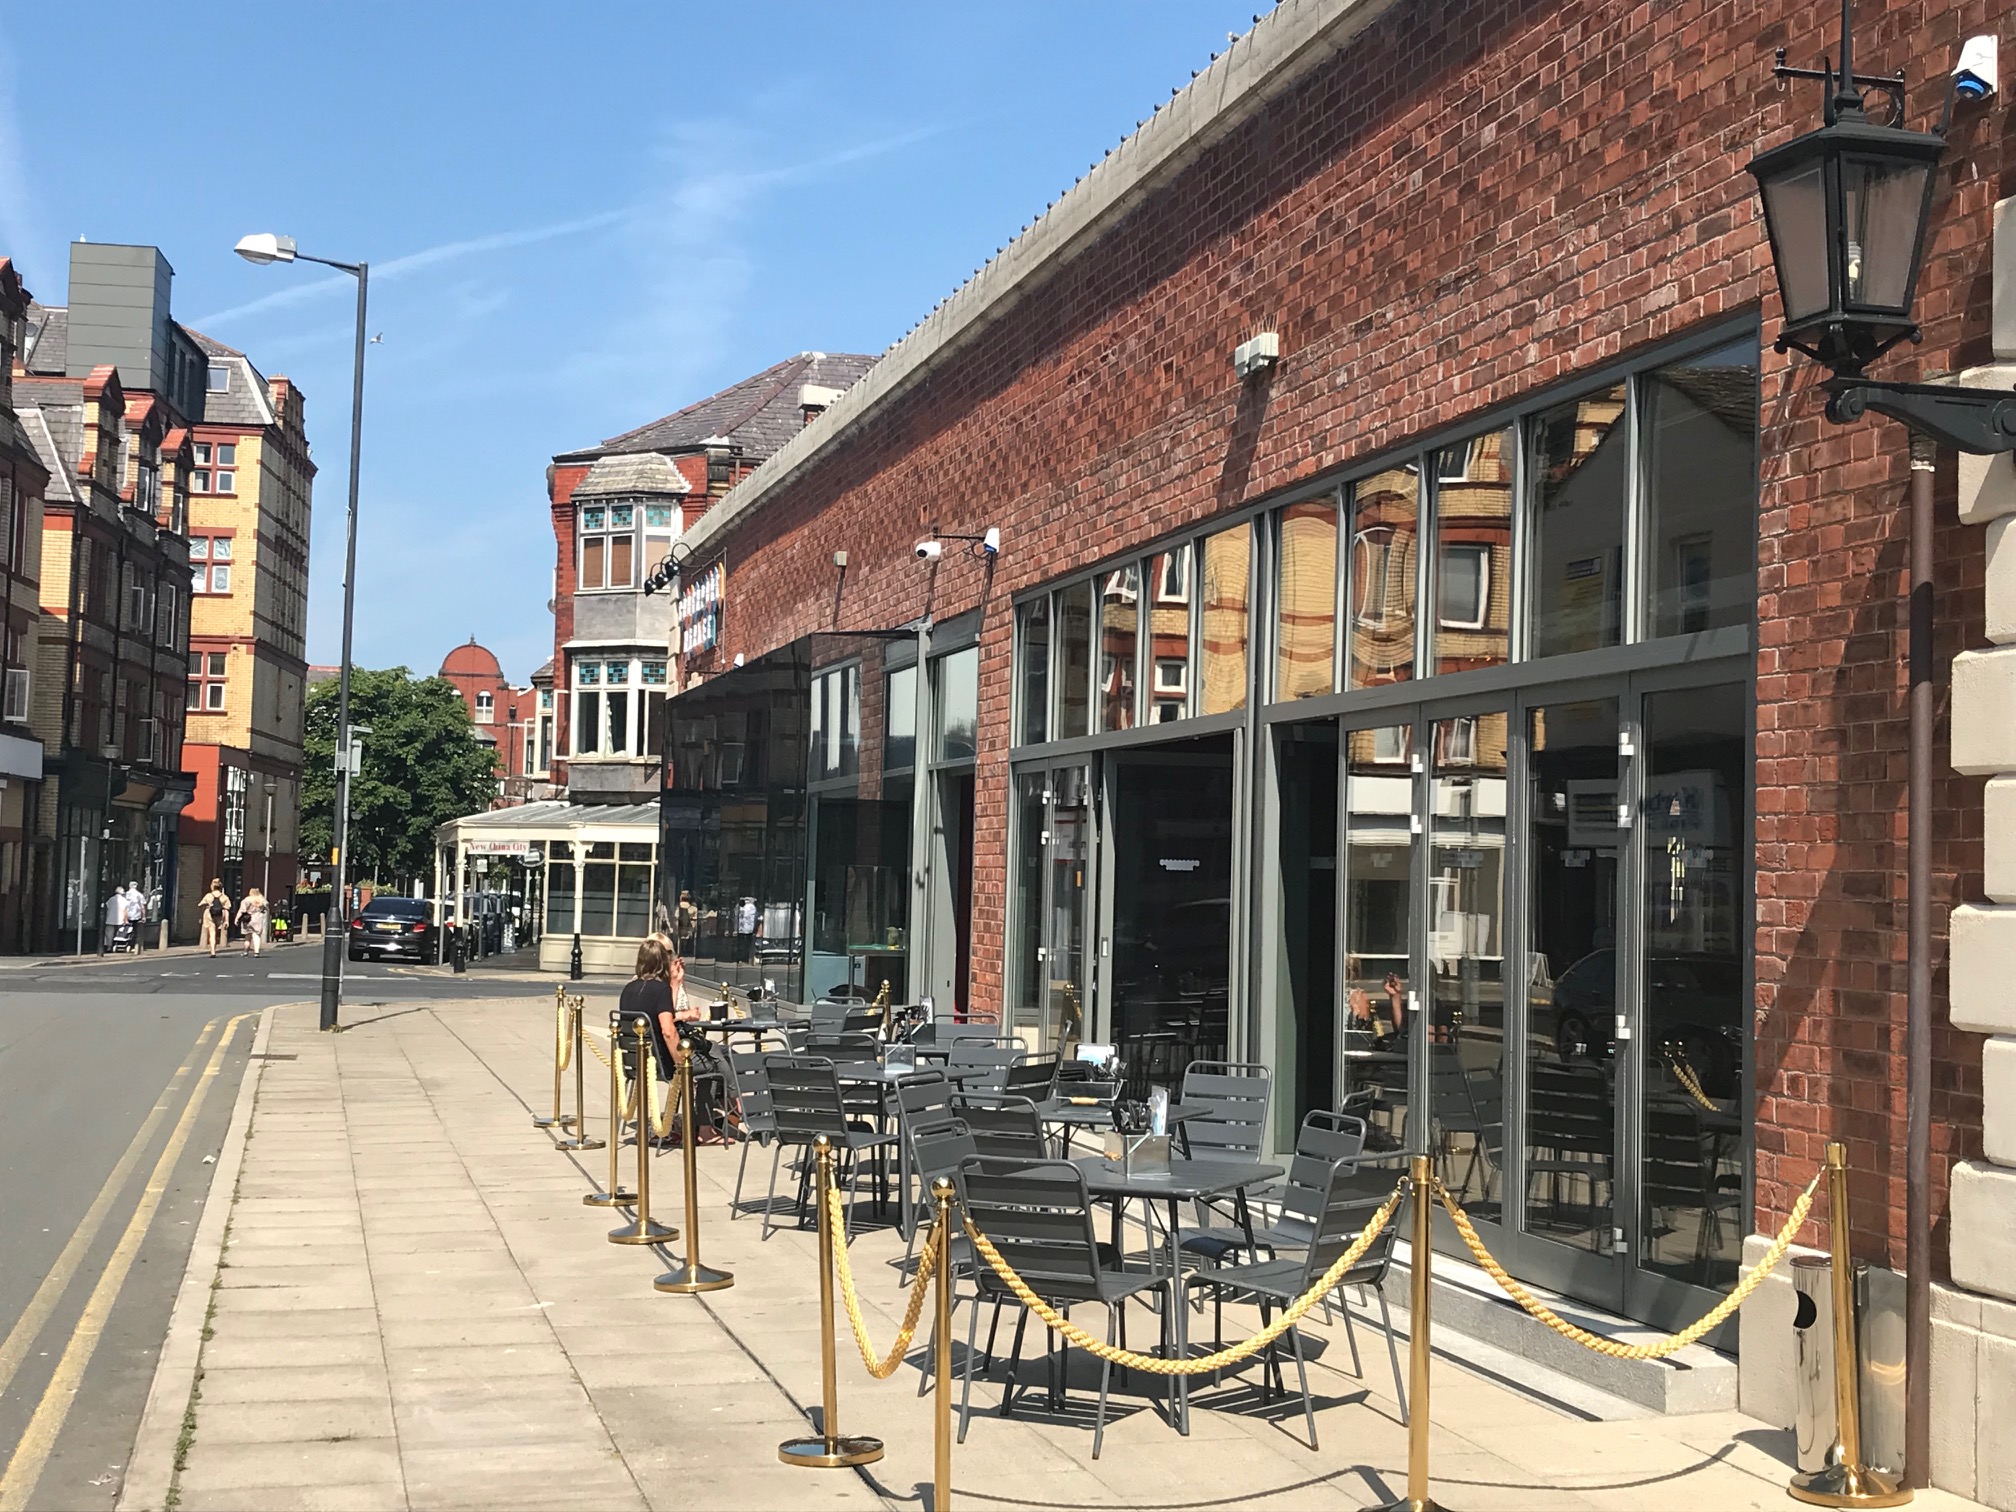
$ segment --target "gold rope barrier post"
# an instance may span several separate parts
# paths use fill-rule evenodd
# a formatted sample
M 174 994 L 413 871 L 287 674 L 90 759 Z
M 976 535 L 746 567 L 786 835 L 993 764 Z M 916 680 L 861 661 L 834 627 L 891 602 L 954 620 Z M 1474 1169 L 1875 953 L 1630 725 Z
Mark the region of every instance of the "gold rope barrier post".
M 1849 1211 L 1844 1144 L 1830 1141 L 1825 1151 L 1829 1192 L 1834 1371 L 1837 1423 L 1836 1444 L 1824 1469 L 1796 1474 L 1787 1488 L 1792 1498 L 1824 1507 L 1887 1508 L 1911 1502 L 1911 1489 L 1897 1485 L 1887 1476 L 1866 1466 L 1862 1460 L 1859 1403 L 1859 1374 L 1852 1261 L 1849 1250 Z
M 566 998 L 564 986 L 555 986 L 555 1038 L 553 1084 L 553 1113 L 551 1117 L 533 1116 L 533 1126 L 544 1129 L 572 1127 L 572 1121 L 562 1113 L 562 1078 L 565 1067 L 566 1037 L 565 1025 L 566 1013 Z
M 815 1468 L 843 1468 L 872 1463 L 884 1457 L 883 1441 L 868 1437 L 841 1438 L 837 1432 L 837 1368 L 834 1331 L 834 1240 L 824 1195 L 832 1185 L 833 1149 L 825 1136 L 815 1140 L 815 1212 L 817 1216 L 822 1363 L 822 1435 L 790 1439 L 779 1445 L 778 1454 L 782 1463 Z
M 693 1049 L 683 1041 L 679 1049 L 680 1062 L 679 1075 L 682 1108 L 683 1162 L 687 1256 L 684 1264 L 654 1280 L 654 1289 L 662 1293 L 691 1294 L 715 1291 L 734 1286 L 734 1274 L 702 1265 L 700 1258 L 700 1228 L 693 1084 Z
M 607 1189 L 583 1195 L 583 1204 L 593 1207 L 609 1207 L 630 1206 L 636 1201 L 636 1193 L 622 1188 L 620 1173 L 620 1143 L 625 1110 L 621 1071 L 621 1050 L 616 1039 L 616 1025 L 621 1016 L 612 1015 L 611 1049 L 613 1053 L 608 1057 L 609 1077 L 609 1131 L 606 1143 L 609 1153 L 609 1173 Z
M 1407 1494 L 1370 1512 L 1441 1512 L 1429 1495 L 1432 1205 L 1436 1184 L 1429 1155 L 1412 1157 L 1411 1190 L 1413 1213 L 1410 1264 L 1410 1310 L 1409 1453 Z
M 568 1018 L 570 1049 L 569 1055 L 574 1071 L 574 1111 L 569 1122 L 574 1131 L 573 1137 L 559 1142 L 557 1148 L 564 1151 L 585 1151 L 603 1148 L 604 1142 L 588 1135 L 586 1131 L 585 1096 L 585 1067 L 583 1058 L 585 998 L 575 994 L 564 999 Z
M 934 1399 L 934 1488 L 931 1512 L 948 1512 L 951 1504 L 952 1404 L 951 1329 L 953 1274 L 951 1251 L 952 1222 L 950 1210 L 955 1191 L 953 1182 L 942 1177 L 933 1183 L 932 1194 L 935 1202 L 936 1290 L 933 1348 L 933 1366 L 936 1389 Z
M 636 1135 L 637 1162 L 636 1217 L 633 1222 L 611 1231 L 607 1236 L 610 1243 L 629 1245 L 649 1245 L 679 1237 L 677 1230 L 655 1222 L 650 1215 L 649 1167 L 651 1127 L 655 1094 L 651 1077 L 654 1052 L 649 1040 L 648 1026 L 642 1016 L 634 1020 L 637 1067 L 632 1079 L 637 1098 Z

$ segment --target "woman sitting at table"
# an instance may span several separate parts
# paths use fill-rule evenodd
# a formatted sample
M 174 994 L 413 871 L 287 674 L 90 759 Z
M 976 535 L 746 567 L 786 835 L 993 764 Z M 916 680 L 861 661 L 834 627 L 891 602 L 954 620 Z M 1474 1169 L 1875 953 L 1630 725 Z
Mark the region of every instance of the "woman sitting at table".
M 626 1023 L 641 1018 L 650 1025 L 650 1036 L 660 1078 L 668 1087 L 677 1070 L 672 1048 L 679 1036 L 678 1023 L 704 1020 L 704 1009 L 688 1001 L 684 992 L 685 967 L 670 939 L 654 932 L 640 943 L 633 980 L 624 986 L 619 1004 Z M 717 1107 L 721 1076 L 711 1057 L 696 1051 L 695 1075 L 696 1095 L 695 1111 L 702 1142 L 719 1142 Z M 665 1143 L 677 1144 L 676 1135 Z

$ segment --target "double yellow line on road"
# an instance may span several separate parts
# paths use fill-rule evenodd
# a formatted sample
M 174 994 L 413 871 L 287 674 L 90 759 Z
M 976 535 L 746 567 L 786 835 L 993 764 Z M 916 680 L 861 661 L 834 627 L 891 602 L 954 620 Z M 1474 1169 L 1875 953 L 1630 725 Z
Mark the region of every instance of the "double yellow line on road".
M 121 1290 L 148 1232 L 205 1101 L 218 1076 L 235 1032 L 253 1014 L 245 1013 L 227 1020 L 149 1177 L 133 1213 L 90 1296 L 30 1421 L 0 1477 L 0 1512 L 22 1512 L 37 1485 L 71 1409 Z M 86 1257 L 119 1194 L 148 1148 L 220 1020 L 212 1020 L 201 1031 L 188 1059 L 177 1069 L 28 1305 L 0 1347 L 0 1395 L 4 1393 Z

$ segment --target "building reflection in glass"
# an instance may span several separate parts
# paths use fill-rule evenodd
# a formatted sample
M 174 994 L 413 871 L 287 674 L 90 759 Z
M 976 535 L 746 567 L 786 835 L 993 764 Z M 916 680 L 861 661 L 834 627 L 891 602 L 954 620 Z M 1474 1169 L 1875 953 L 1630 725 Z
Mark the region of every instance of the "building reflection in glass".
M 1544 656 L 1617 645 L 1622 640 L 1626 499 L 1629 460 L 1625 442 L 1626 385 L 1620 384 L 1541 411 L 1529 423 L 1533 505 L 1532 655 Z
M 1136 680 L 1140 618 L 1141 581 L 1139 564 L 1130 563 L 1101 577 L 1099 648 L 1098 702 L 1100 711 L 1099 728 L 1105 731 L 1129 730 L 1135 726 Z
M 1151 559 L 1149 588 L 1153 597 L 1149 623 L 1148 674 L 1148 722 L 1167 723 L 1185 718 L 1189 712 L 1190 676 L 1190 608 L 1192 597 L 1192 549 L 1187 543 Z
M 1434 660 L 1436 673 L 1450 673 L 1502 664 L 1509 658 L 1510 642 L 1515 430 L 1507 426 L 1434 452 L 1436 553 Z
M 1356 689 L 1412 679 L 1415 659 L 1415 609 L 1420 490 L 1416 467 L 1406 466 L 1388 470 L 1355 484 L 1350 495 L 1351 541 L 1349 601 L 1352 619 L 1349 686 Z
M 1275 699 L 1285 701 L 1333 692 L 1336 613 L 1338 518 L 1335 500 L 1328 496 L 1288 505 L 1278 519 L 1278 566 L 1276 584 L 1276 636 Z
M 1412 726 L 1399 724 L 1346 731 L 1344 900 L 1344 1096 L 1340 1106 L 1369 1120 L 1369 1147 L 1386 1151 L 1408 1147 L 1411 1079 L 1412 873 L 1416 838 L 1413 833 Z
M 1251 591 L 1251 523 L 1243 522 L 1206 538 L 1202 544 L 1201 644 L 1199 651 L 1201 701 L 1197 713 L 1208 716 L 1243 708 L 1246 700 Z

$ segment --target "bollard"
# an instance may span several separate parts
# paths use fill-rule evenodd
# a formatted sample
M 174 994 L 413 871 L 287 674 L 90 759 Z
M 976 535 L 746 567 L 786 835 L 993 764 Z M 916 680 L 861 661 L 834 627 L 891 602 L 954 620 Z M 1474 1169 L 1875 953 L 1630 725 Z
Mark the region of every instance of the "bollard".
M 679 1095 L 682 1108 L 683 1162 L 687 1256 L 684 1264 L 654 1280 L 654 1288 L 661 1293 L 692 1294 L 722 1290 L 734 1285 L 734 1274 L 704 1266 L 700 1259 L 700 1227 L 697 1186 L 697 1165 L 693 1087 L 693 1052 L 691 1046 L 682 1042 L 679 1053 Z
M 637 1092 L 636 1129 L 637 1166 L 636 1217 L 633 1222 L 610 1232 L 607 1237 L 611 1243 L 630 1245 L 655 1244 L 678 1237 L 678 1230 L 657 1223 L 651 1218 L 649 1176 L 650 1141 L 653 1116 L 645 1058 L 653 1054 L 646 1022 L 640 1017 L 634 1021 L 637 1062 L 633 1082 Z
M 532 1121 L 536 1128 L 573 1128 L 573 1120 L 562 1113 L 562 1078 L 566 1063 L 567 1042 L 565 1023 L 567 1008 L 564 988 L 555 986 L 556 1033 L 553 1080 L 553 1113 L 550 1118 L 535 1116 Z M 456 945 L 459 951 L 459 937 Z
M 558 1142 L 556 1148 L 567 1151 L 583 1151 L 603 1148 L 603 1141 L 587 1136 L 585 1117 L 585 1073 L 583 1031 L 585 1000 L 578 996 L 564 998 L 571 1032 L 571 1056 L 574 1072 L 574 1111 L 571 1117 L 572 1138 Z
M 1828 1170 L 1833 1327 L 1833 1354 L 1837 1433 L 1835 1449 L 1826 1468 L 1795 1475 L 1788 1487 L 1789 1494 L 1800 1501 L 1822 1506 L 1882 1508 L 1904 1505 L 1912 1500 L 1912 1491 L 1863 1463 L 1861 1445 L 1858 1359 L 1852 1259 L 1849 1250 L 1849 1208 L 1844 1144 L 1830 1141 L 1824 1153 Z
M 609 1176 L 606 1190 L 584 1194 L 583 1204 L 593 1207 L 631 1206 L 636 1200 L 636 1194 L 623 1188 L 620 1181 L 620 1147 L 623 1115 L 620 1065 L 622 1053 L 617 1035 L 622 1015 L 612 1013 L 609 1100 L 609 1131 L 606 1143 L 609 1151 Z
M 448 932 L 450 939 L 450 962 L 454 973 L 466 973 L 467 967 L 462 935 L 460 929 L 452 928 Z
M 951 1248 L 951 1207 L 955 1190 L 953 1182 L 941 1177 L 932 1186 L 936 1215 L 934 1369 L 936 1389 L 934 1404 L 934 1490 L 932 1512 L 947 1512 L 951 1505 L 952 1408 L 951 1327 L 953 1272 Z
M 580 934 L 577 931 L 574 935 L 570 954 L 569 979 L 575 981 L 583 980 L 583 960 Z
M 1411 1164 L 1412 1228 L 1410 1266 L 1410 1299 L 1409 1448 L 1407 1494 L 1371 1512 L 1441 1512 L 1429 1495 L 1432 1210 L 1435 1180 L 1429 1155 L 1414 1155 Z
M 827 1220 L 827 1193 L 832 1185 L 833 1150 L 825 1135 L 815 1140 L 815 1200 L 818 1217 L 819 1295 L 822 1338 L 822 1435 L 788 1440 L 778 1446 L 779 1459 L 786 1464 L 818 1468 L 846 1468 L 880 1461 L 885 1451 L 882 1441 L 868 1437 L 843 1438 L 837 1434 L 837 1368 L 834 1332 L 833 1258 L 831 1225 Z

